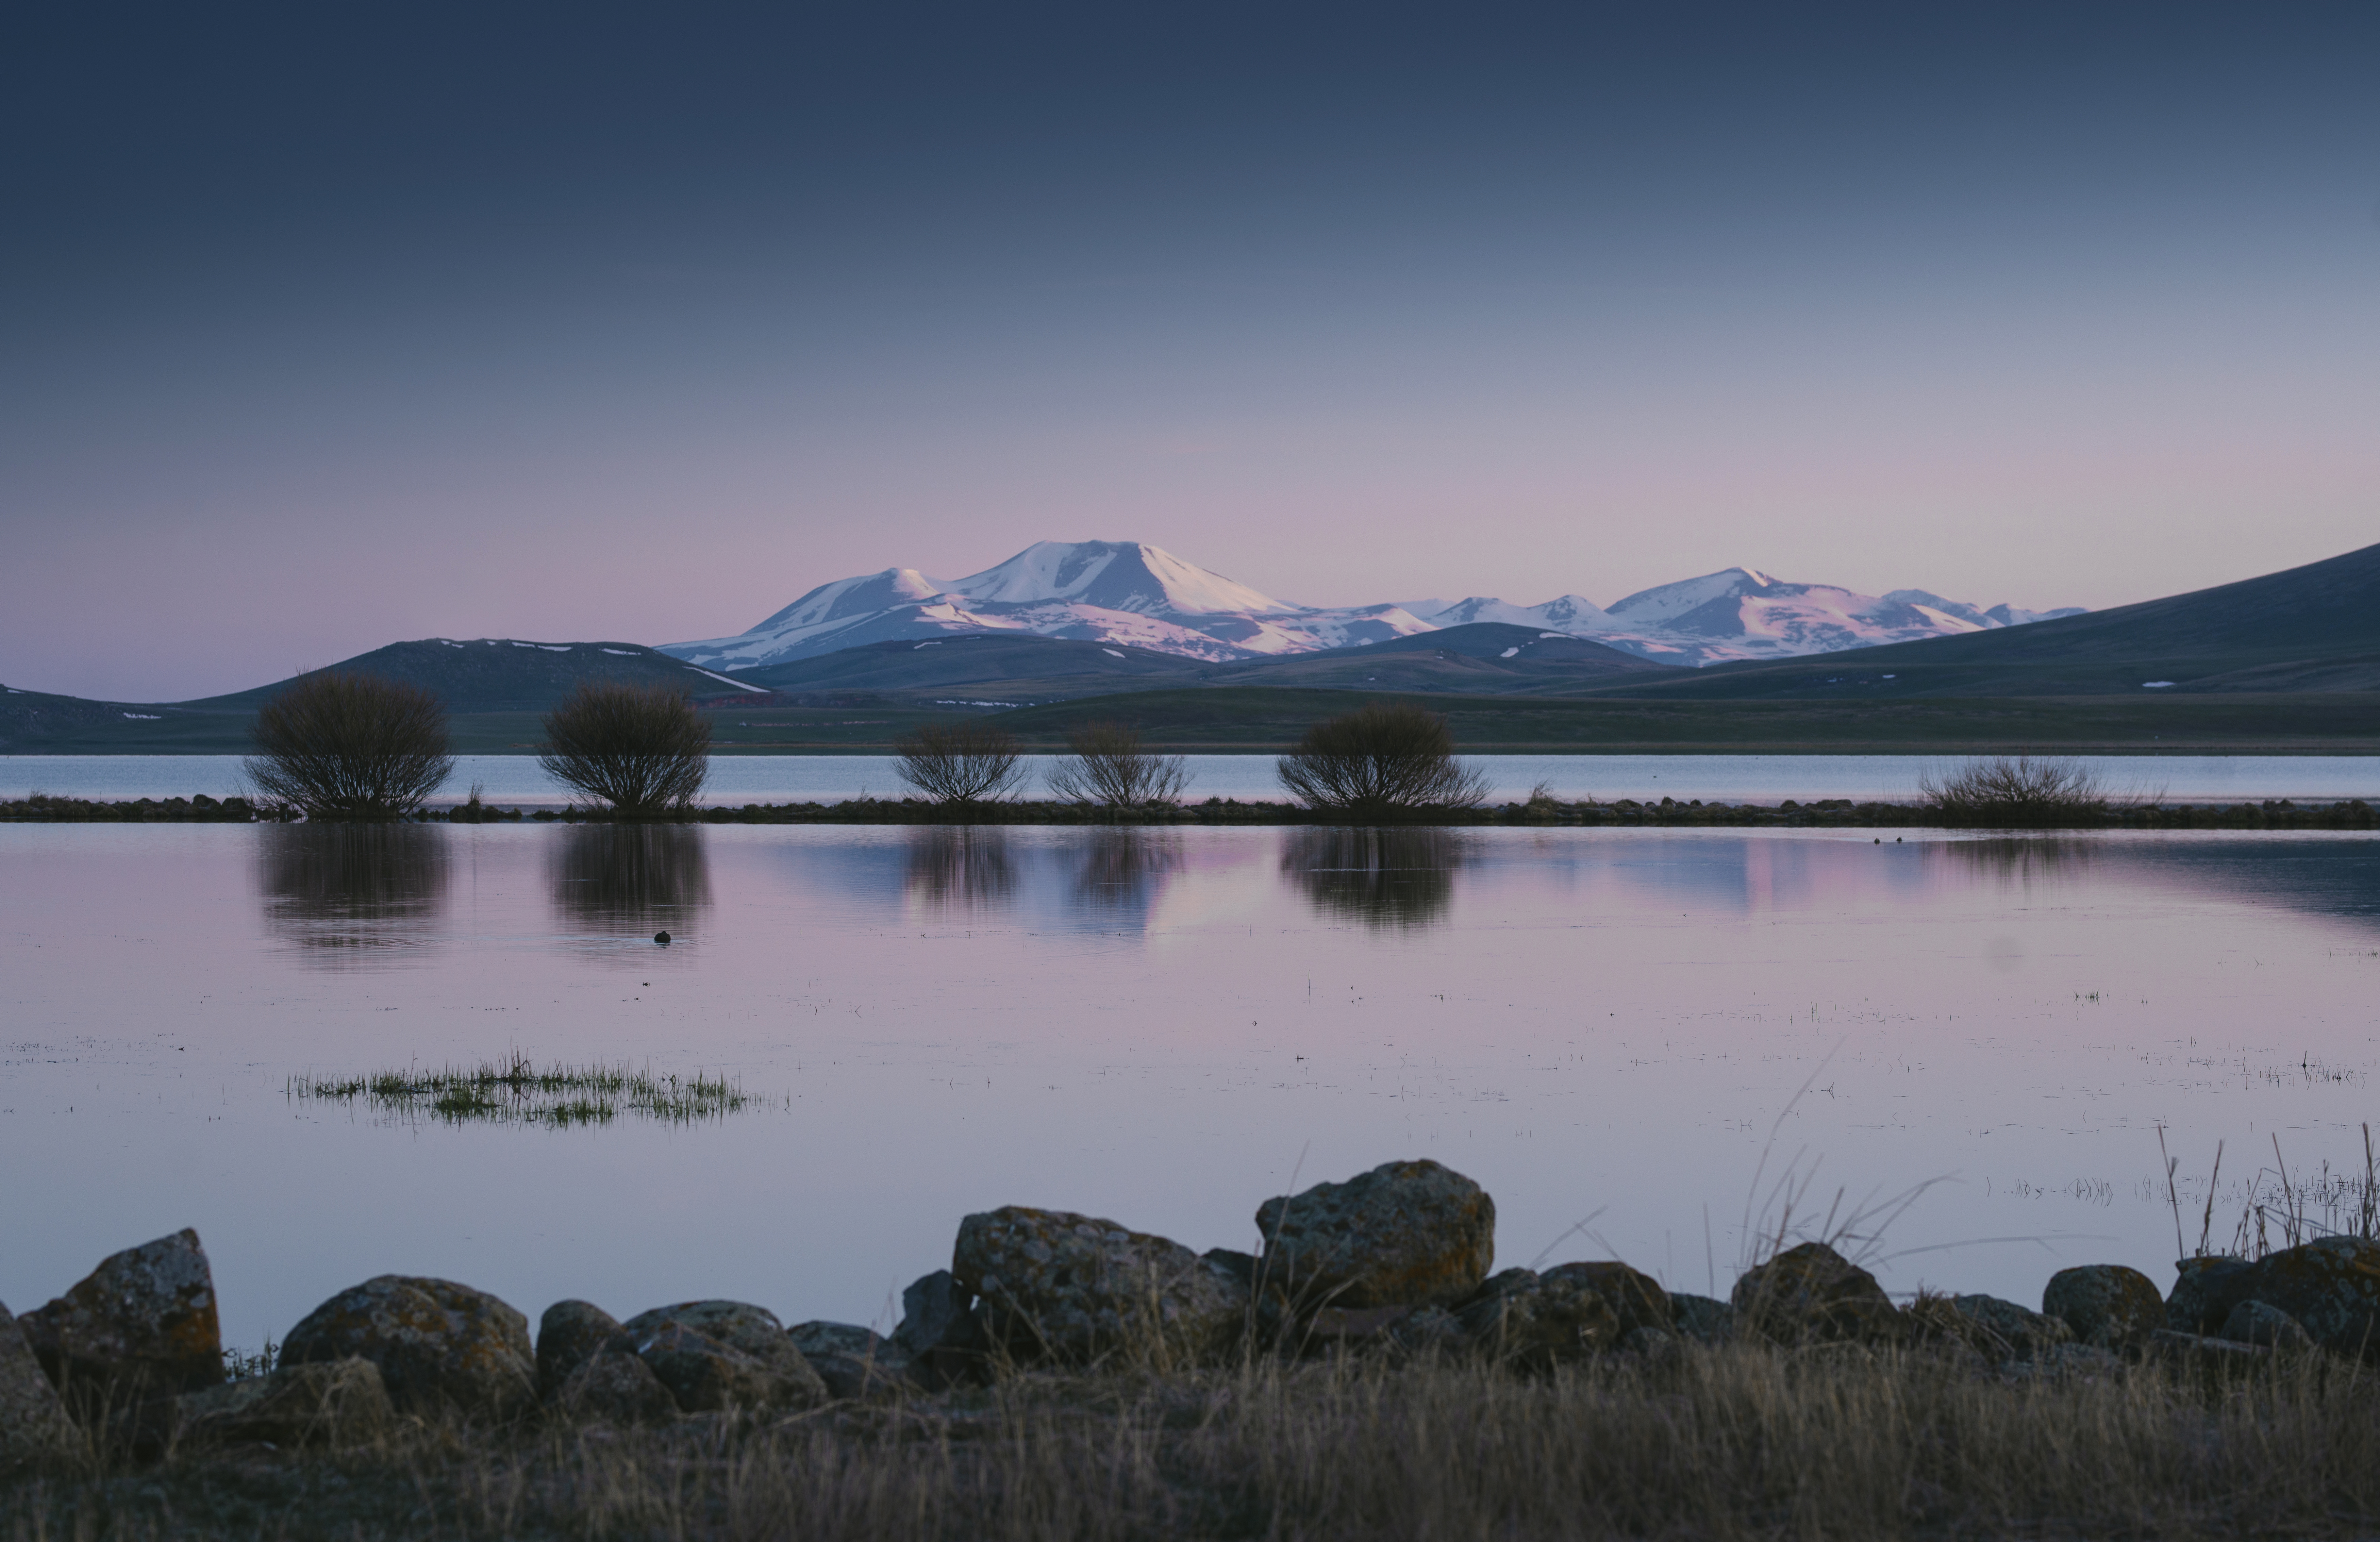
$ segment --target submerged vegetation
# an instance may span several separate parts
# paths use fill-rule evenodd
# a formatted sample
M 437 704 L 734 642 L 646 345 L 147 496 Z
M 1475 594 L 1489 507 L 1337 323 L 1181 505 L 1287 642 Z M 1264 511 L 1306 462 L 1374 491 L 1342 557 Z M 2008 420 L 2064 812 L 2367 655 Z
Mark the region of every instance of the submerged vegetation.
M 711 1121 L 746 1110 L 756 1102 L 735 1081 L 697 1073 L 686 1077 L 618 1064 L 537 1066 L 516 1052 L 502 1061 L 430 1070 L 417 1067 L 345 1077 L 301 1075 L 290 1078 L 286 1090 L 293 1099 L 362 1104 L 377 1112 L 401 1119 L 431 1118 L 449 1124 L 487 1123 L 539 1125 L 552 1128 L 609 1124 L 625 1113 L 673 1124 Z
M 616 815 L 637 818 L 667 814 L 689 808 L 708 776 L 711 733 L 710 722 L 681 689 L 613 682 L 581 681 L 570 697 L 541 720 L 546 742 L 538 762 L 547 773 L 579 795 L 607 805 Z
M 1469 809 L 1486 801 L 1489 787 L 1484 771 L 1461 764 L 1444 717 L 1413 705 L 1376 703 L 1314 723 L 1277 765 L 1278 779 L 1290 795 L 1311 809 L 1349 817 L 1372 818 Z
M 251 726 L 256 753 L 245 762 L 245 773 L 267 803 L 288 806 L 311 819 L 390 820 L 412 812 L 448 778 L 453 769 L 445 709 L 437 696 L 417 686 L 370 675 L 324 671 L 300 676 L 262 706 Z
M 1026 774 L 1020 743 L 1003 729 L 971 719 L 953 725 L 925 725 L 896 741 L 895 773 L 931 803 L 969 809 L 1010 795 L 1022 784 Z
M 1157 754 L 1146 748 L 1137 729 L 1101 720 L 1068 735 L 1068 753 L 1059 758 L 1046 777 L 1050 790 L 1059 799 L 1121 808 L 1175 803 L 1189 782 L 1183 756 Z
M 2110 795 L 2104 781 L 2073 758 L 2018 754 L 1974 760 L 1949 772 L 1926 771 L 1918 780 L 1924 805 L 1948 824 L 2000 828 L 2074 826 L 2103 823 L 2110 807 Z

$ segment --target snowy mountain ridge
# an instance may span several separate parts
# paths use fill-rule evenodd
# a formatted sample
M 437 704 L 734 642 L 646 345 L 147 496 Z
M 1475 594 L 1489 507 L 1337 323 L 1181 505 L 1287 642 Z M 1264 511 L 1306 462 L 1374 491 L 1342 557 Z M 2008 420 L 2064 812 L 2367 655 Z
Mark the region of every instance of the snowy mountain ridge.
M 660 650 L 710 670 L 752 669 L 874 642 L 978 631 L 1012 631 L 1135 646 L 1217 662 L 1298 653 L 1377 642 L 1475 622 L 1501 622 L 1585 637 L 1658 662 L 1694 666 L 1730 660 L 1779 658 L 2007 626 L 2080 613 L 2078 607 L 2039 612 L 2002 604 L 1985 609 L 1912 588 L 1873 597 L 1833 586 L 1790 583 L 1751 568 L 1732 568 L 1638 591 L 1604 609 L 1574 593 L 1528 607 L 1485 596 L 1336 608 L 1293 605 L 1142 542 L 1042 542 L 981 572 L 947 582 L 905 567 L 821 584 L 744 633 L 661 647 Z

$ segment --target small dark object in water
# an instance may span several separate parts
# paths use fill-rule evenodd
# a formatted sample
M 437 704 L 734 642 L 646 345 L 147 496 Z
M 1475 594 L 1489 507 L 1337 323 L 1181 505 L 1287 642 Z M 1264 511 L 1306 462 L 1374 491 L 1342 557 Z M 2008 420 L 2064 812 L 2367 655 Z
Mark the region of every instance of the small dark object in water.
M 656 944 L 664 947 L 669 946 L 672 941 L 671 934 L 665 930 L 655 933 L 653 940 Z

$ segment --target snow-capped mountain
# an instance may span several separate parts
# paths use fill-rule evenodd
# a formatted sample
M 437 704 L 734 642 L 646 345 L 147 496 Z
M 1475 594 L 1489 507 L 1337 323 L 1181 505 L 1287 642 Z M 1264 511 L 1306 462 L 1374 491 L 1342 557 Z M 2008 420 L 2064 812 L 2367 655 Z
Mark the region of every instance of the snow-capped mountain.
M 1293 606 L 1144 543 L 1039 542 L 990 570 L 945 582 L 903 567 L 821 585 L 742 635 L 665 646 L 662 650 L 707 668 L 741 669 L 759 667 L 876 641 L 981 630 L 1017 630 L 1061 637 L 1130 644 L 1217 662 L 1343 647 L 1431 630 L 1431 625 L 1392 605 L 1332 609 Z
M 2002 604 L 1984 609 L 1913 589 L 1868 597 L 1841 588 L 1784 582 L 1751 568 L 1734 568 L 1636 592 L 1604 609 L 1573 593 L 1531 607 L 1483 596 L 1332 609 L 1292 605 L 1143 543 L 1039 542 L 990 569 L 948 582 L 903 567 L 821 585 L 743 634 L 663 647 L 661 650 L 709 669 L 749 669 L 880 641 L 911 638 L 923 642 L 954 632 L 1002 630 L 1136 646 L 1216 661 L 1305 652 L 1378 641 L 1476 622 L 1500 622 L 1586 637 L 1646 658 L 1683 665 L 1798 655 L 2008 626 L 2078 613 L 2076 608 L 2035 612 Z

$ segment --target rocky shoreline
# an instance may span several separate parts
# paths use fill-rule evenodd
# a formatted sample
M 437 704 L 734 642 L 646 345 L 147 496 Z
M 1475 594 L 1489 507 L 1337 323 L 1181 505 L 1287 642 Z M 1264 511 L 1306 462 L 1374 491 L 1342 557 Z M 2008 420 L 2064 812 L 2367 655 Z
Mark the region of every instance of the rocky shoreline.
M 2380 827 L 2380 816 L 2365 799 L 2306 803 L 2279 799 L 2228 804 L 2164 804 L 2112 808 L 2104 814 L 2018 827 L 1949 819 L 1928 806 L 1845 799 L 1731 804 L 1664 799 L 1568 802 L 1544 799 L 1465 809 L 1410 813 L 1386 821 L 1352 821 L 1345 816 L 1284 803 L 1228 799 L 1123 809 L 1075 803 L 1027 800 L 958 806 L 891 798 L 698 808 L 667 822 L 701 824 L 1265 826 L 1330 825 L 1369 822 L 1445 827 L 1521 826 L 1843 829 L 2197 830 L 2370 830 Z M 201 794 L 192 798 L 90 800 L 41 795 L 0 803 L 0 823 L 272 823 L 288 817 L 237 797 L 219 800 Z M 466 805 L 411 815 L 410 823 L 615 822 L 604 811 Z
M 2038 1309 L 1984 1295 L 1931 1295 L 1896 1304 L 1870 1274 L 1821 1241 L 1783 1247 L 1739 1278 L 1726 1301 L 1676 1293 L 1619 1260 L 1493 1271 L 1495 1205 L 1478 1184 L 1437 1162 L 1411 1160 L 1266 1201 L 1257 1211 L 1262 1253 L 1192 1249 L 1100 1218 L 1015 1206 L 965 1218 L 948 1268 L 914 1281 L 891 1335 L 829 1320 L 785 1325 L 765 1307 L 721 1299 L 674 1304 L 618 1319 L 588 1301 L 547 1306 L 533 1339 L 526 1315 L 489 1293 L 450 1281 L 386 1275 L 339 1292 L 292 1329 L 270 1363 L 225 1364 L 211 1268 L 190 1230 L 114 1255 L 60 1297 L 17 1318 L 0 1305 L 0 1458 L 42 1463 L 107 1444 L 146 1461 L 189 1450 L 351 1448 L 383 1439 L 405 1420 L 446 1418 L 499 1427 L 656 1427 L 702 1416 L 802 1417 L 836 1405 L 910 1404 L 1037 1374 L 1165 1376 L 1223 1366 L 1322 1360 L 1465 1365 L 1525 1378 L 1611 1359 L 1655 1365 L 1703 1348 L 1847 1346 L 1927 1357 L 1958 1374 L 1997 1379 L 2100 1376 L 2144 1363 L 2217 1379 L 2303 1362 L 2380 1363 L 2380 1242 L 2331 1236 L 2250 1259 L 2183 1258 L 2169 1291 L 2124 1265 L 2080 1266 L 2051 1276 Z

